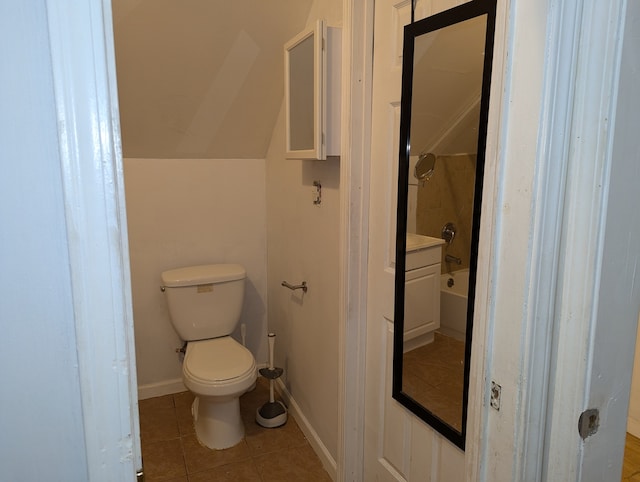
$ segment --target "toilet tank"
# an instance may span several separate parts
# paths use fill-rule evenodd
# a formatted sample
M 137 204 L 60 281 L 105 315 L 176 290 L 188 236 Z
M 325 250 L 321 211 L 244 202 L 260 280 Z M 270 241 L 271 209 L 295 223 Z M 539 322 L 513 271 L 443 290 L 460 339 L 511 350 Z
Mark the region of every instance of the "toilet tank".
M 169 310 L 171 321 L 180 338 L 187 341 L 215 338 L 232 334 L 240 318 L 244 293 L 246 270 L 239 264 L 212 264 L 187 267 L 166 271 L 161 274 L 162 283 Z

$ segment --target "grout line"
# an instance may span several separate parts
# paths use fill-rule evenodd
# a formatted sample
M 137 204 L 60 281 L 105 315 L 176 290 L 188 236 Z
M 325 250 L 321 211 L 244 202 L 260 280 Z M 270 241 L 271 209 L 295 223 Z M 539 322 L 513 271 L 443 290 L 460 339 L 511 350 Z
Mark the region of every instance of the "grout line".
M 248 443 L 245 435 L 244 443 L 247 444 L 247 456 L 241 460 L 234 460 L 222 465 L 201 471 L 218 470 L 227 465 L 237 463 L 243 461 L 248 461 L 261 482 L 265 481 L 269 474 L 268 467 L 262 467 L 266 472 L 264 475 L 257 464 L 257 459 L 272 454 L 283 453 L 298 447 L 302 447 L 309 444 L 301 429 L 298 426 L 303 438 L 299 441 L 291 441 L 284 446 L 267 450 L 266 449 L 271 447 L 266 440 L 258 453 L 254 453 L 251 449 Z M 191 481 L 200 471 L 193 473 L 189 473 L 187 462 L 187 457 L 185 445 L 185 438 L 194 436 L 194 432 L 186 433 L 181 432 L 178 414 L 184 407 L 178 407 L 178 401 L 177 397 L 181 394 L 172 394 L 173 418 L 178 430 L 178 435 L 169 439 L 158 440 L 161 442 L 172 440 L 179 439 L 182 462 L 182 466 L 186 480 Z M 243 418 L 243 422 L 245 426 L 245 432 L 247 432 L 253 420 Z M 252 399 L 246 407 L 251 407 L 251 404 L 256 403 Z M 164 419 L 160 423 L 170 423 L 170 420 Z M 293 423 L 297 424 L 293 418 L 286 423 Z M 149 447 L 150 443 L 146 442 L 143 446 Z M 169 416 L 168 411 L 164 412 Z M 264 390 L 264 386 L 260 388 Z

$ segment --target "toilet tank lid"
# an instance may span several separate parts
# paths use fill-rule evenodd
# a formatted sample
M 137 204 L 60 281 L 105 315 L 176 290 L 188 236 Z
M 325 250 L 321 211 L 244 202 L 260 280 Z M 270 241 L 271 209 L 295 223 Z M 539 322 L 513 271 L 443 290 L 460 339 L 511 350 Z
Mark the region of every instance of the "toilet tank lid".
M 224 282 L 244 279 L 246 276 L 246 272 L 243 266 L 236 264 L 212 264 L 208 265 L 203 265 L 180 268 L 162 272 L 161 277 L 164 286 L 169 287 L 181 287 Z

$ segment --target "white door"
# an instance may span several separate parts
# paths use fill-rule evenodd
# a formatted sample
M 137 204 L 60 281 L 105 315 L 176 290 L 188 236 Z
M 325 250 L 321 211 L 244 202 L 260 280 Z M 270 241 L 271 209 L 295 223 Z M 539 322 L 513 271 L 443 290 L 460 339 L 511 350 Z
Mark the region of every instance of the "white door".
M 369 240 L 367 330 L 364 481 L 393 480 L 457 482 L 463 480 L 465 461 L 464 453 L 391 398 L 391 375 L 393 327 L 396 191 L 397 178 L 403 36 L 403 27 L 411 21 L 411 1 L 378 0 L 375 4 L 371 158 L 370 173 Z M 419 19 L 462 3 L 453 1 L 443 2 L 419 1 L 414 18 Z
M 606 2 L 573 0 L 548 4 L 527 0 L 499 4 L 483 199 L 495 201 L 482 207 L 485 228 L 481 233 L 479 269 L 483 269 L 487 286 L 476 292 L 476 319 L 483 317 L 483 333 L 474 332 L 472 372 L 478 375 L 470 387 L 470 403 L 477 407 L 468 427 L 466 456 L 391 399 L 391 352 L 393 300 L 393 243 L 400 100 L 401 28 L 410 18 L 410 1 L 378 0 L 375 13 L 371 170 L 364 480 L 496 481 L 519 480 L 619 480 L 640 290 L 636 275 L 640 259 L 640 198 L 640 154 L 637 147 L 637 127 L 640 123 L 640 69 L 636 46 L 640 33 L 640 3 L 621 0 Z M 503 386 L 500 411 L 488 407 L 485 386 L 493 379 Z M 432 3 L 418 1 L 417 19 L 432 13 Z M 578 430 L 580 414 L 587 409 L 598 410 L 584 420 L 582 438 Z

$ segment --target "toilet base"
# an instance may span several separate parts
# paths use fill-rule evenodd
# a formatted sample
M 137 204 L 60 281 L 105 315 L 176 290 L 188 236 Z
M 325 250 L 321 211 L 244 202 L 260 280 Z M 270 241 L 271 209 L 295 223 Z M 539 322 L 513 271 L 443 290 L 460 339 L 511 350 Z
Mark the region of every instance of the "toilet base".
M 196 434 L 199 442 L 211 449 L 224 449 L 232 447 L 239 443 L 244 438 L 244 426 L 240 414 L 239 397 L 208 397 L 196 396 L 192 406 L 192 412 Z

